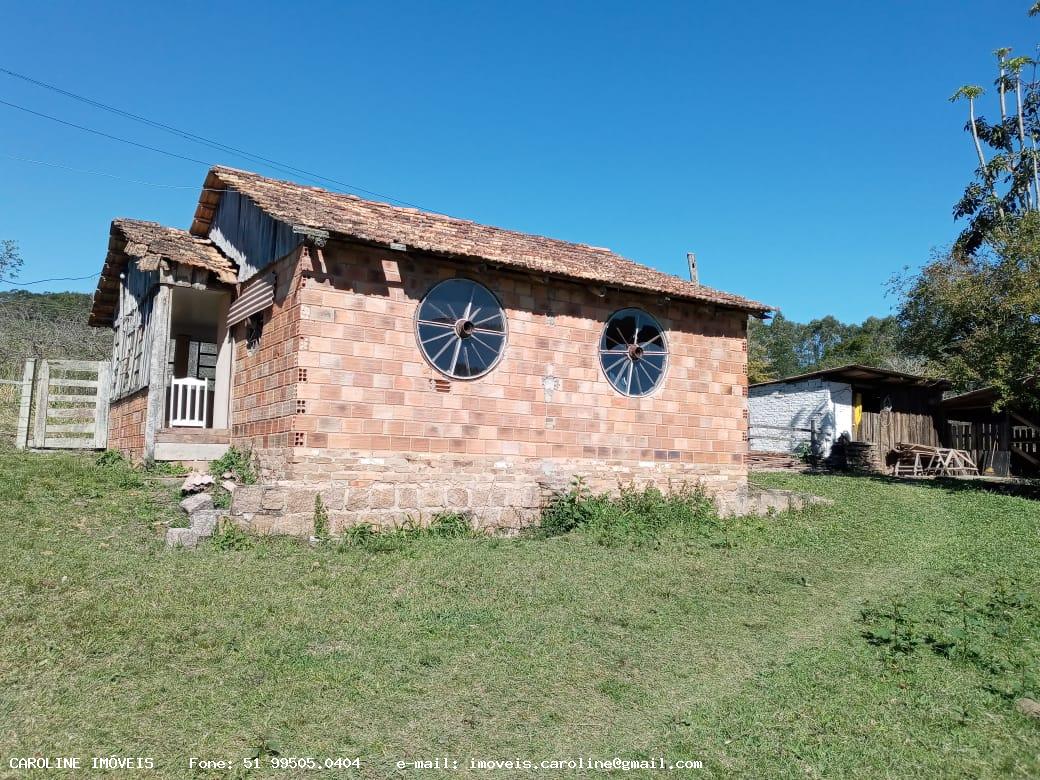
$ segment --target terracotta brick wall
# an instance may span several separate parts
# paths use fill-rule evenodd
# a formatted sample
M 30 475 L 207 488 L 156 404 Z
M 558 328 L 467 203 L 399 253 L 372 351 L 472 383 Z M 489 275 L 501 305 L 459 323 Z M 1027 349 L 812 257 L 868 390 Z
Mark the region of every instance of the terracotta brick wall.
M 457 267 L 434 260 L 412 261 L 394 252 L 339 247 L 324 252 L 330 276 L 306 280 L 300 295 L 300 367 L 307 369 L 307 381 L 299 384 L 296 397 L 306 403 L 294 429 L 306 432 L 306 447 L 379 453 L 454 453 L 467 455 L 681 462 L 728 469 L 742 464 L 746 446 L 746 386 L 745 315 L 728 310 L 713 311 L 646 295 L 610 292 L 602 299 L 585 286 L 560 282 L 539 283 L 521 276 Z M 452 381 L 445 392 L 434 385 L 442 376 L 426 363 L 416 344 L 413 321 L 418 302 L 437 281 L 459 274 L 481 281 L 499 297 L 508 315 L 509 341 L 503 359 L 491 373 L 474 381 Z M 603 377 L 598 360 L 598 342 L 605 322 L 614 310 L 639 305 L 659 320 L 668 333 L 669 366 L 662 386 L 649 398 L 626 398 L 615 391 Z M 382 262 L 397 264 L 402 282 L 387 282 Z
M 411 511 L 469 509 L 494 525 L 529 523 L 547 492 L 580 473 L 599 489 L 616 488 L 618 481 L 699 481 L 722 493 L 738 489 L 746 480 L 746 314 L 665 300 L 661 296 L 609 291 L 602 298 L 587 286 L 557 281 L 541 282 L 524 275 L 378 249 L 331 243 L 323 252 L 325 267 L 301 282 L 296 313 L 297 353 L 295 394 L 279 381 L 276 402 L 287 404 L 292 416 L 263 446 L 293 448 L 287 461 L 284 450 L 268 453 L 286 481 L 321 489 L 335 520 L 389 522 Z M 447 381 L 423 359 L 416 342 L 413 319 L 419 301 L 437 281 L 459 275 L 479 280 L 499 297 L 507 314 L 509 334 L 505 357 L 487 376 L 471 381 Z M 631 306 L 644 308 L 666 328 L 670 360 L 663 384 L 648 398 L 626 398 L 610 387 L 599 366 L 598 342 L 606 320 L 614 311 Z M 308 501 L 276 496 L 267 498 L 269 512 L 298 513 L 299 532 L 305 532 Z M 237 437 L 241 410 L 251 414 L 261 405 L 235 402 Z M 521 517 L 504 519 L 502 509 L 519 506 Z M 486 488 L 495 481 L 509 488 L 489 496 Z
M 284 450 L 291 446 L 291 428 L 293 421 L 296 380 L 298 316 L 297 286 L 299 279 L 298 252 L 272 265 L 276 275 L 275 304 L 267 311 L 259 346 L 251 355 L 246 343 L 244 323 L 236 326 L 234 334 L 235 344 L 231 409 L 232 443 L 235 447 L 252 449 L 263 456 L 272 478 L 281 478 L 286 457 Z
M 119 451 L 135 462 L 139 461 L 143 458 L 144 448 L 144 435 L 148 396 L 148 387 L 114 402 L 110 405 L 108 423 L 108 437 L 107 448 Z

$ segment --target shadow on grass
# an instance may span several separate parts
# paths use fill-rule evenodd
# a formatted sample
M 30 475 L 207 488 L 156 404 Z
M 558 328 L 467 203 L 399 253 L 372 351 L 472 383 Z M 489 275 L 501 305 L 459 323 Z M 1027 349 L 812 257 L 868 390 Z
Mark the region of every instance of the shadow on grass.
M 942 490 L 949 493 L 978 492 L 985 492 L 1018 497 L 1040 501 L 1040 479 L 1009 478 L 963 478 L 945 477 L 913 478 L 835 470 L 805 470 L 803 474 L 810 477 L 839 476 L 858 478 L 889 485 L 910 485 Z

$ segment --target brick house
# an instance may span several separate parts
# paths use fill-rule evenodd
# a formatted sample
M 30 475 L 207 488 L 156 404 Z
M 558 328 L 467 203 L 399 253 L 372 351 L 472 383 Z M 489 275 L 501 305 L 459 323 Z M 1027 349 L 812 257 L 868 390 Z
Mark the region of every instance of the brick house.
M 548 493 L 582 476 L 593 489 L 616 489 L 619 483 L 699 482 L 723 501 L 745 489 L 747 437 L 746 323 L 748 315 L 764 316 L 768 306 L 653 270 L 600 248 L 539 237 L 216 167 L 208 174 L 189 232 L 126 219 L 113 222 L 106 264 L 94 299 L 91 324 L 114 327 L 114 398 L 110 413 L 110 445 L 138 459 L 209 460 L 231 445 L 252 450 L 261 469 L 263 486 L 236 492 L 233 514 L 260 532 L 309 533 L 316 495 L 320 492 L 334 531 L 357 521 L 381 525 L 453 510 L 470 512 L 482 525 L 515 528 L 534 521 Z

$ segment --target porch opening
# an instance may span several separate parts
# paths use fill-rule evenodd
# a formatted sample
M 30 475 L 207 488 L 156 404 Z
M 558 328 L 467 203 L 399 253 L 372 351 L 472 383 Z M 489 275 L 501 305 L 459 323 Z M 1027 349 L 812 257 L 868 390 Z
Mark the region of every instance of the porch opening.
M 173 287 L 172 292 L 169 339 L 166 368 L 163 429 L 228 429 L 228 411 L 231 359 L 231 349 L 226 326 L 229 294 L 221 291 L 179 287 Z

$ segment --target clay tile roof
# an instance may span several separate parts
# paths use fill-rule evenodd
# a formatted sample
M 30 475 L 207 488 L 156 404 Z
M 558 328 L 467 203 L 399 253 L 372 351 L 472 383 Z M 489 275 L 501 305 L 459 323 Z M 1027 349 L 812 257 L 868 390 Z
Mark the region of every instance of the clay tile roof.
M 104 266 L 93 299 L 88 323 L 93 326 L 107 326 L 112 324 L 118 297 L 120 278 L 130 260 L 137 260 L 139 268 L 146 271 L 157 269 L 161 261 L 165 261 L 210 270 L 220 282 L 232 284 L 237 281 L 237 268 L 208 239 L 196 237 L 184 230 L 168 227 L 156 223 L 120 218 L 111 223 L 109 244 Z
M 384 245 L 400 243 L 409 248 L 457 258 L 485 261 L 536 273 L 649 292 L 743 310 L 760 315 L 773 309 L 768 305 L 691 282 L 647 267 L 605 249 L 488 226 L 435 213 L 370 201 L 353 196 L 269 178 L 239 170 L 216 165 L 209 172 L 191 230 L 197 236 L 207 236 L 223 188 L 233 188 L 252 200 L 263 211 L 290 226 L 322 231 L 350 239 Z

